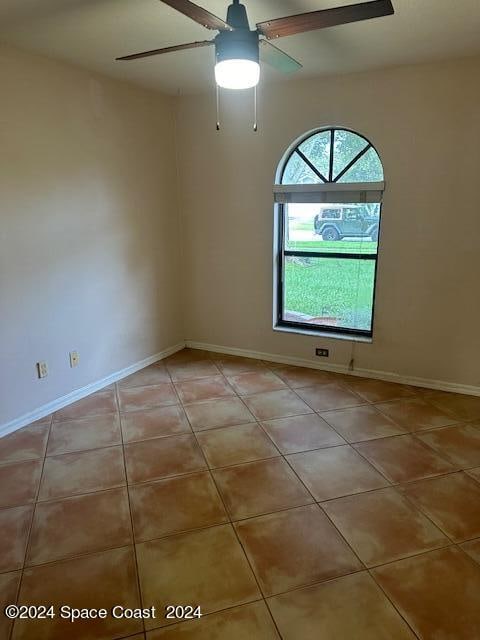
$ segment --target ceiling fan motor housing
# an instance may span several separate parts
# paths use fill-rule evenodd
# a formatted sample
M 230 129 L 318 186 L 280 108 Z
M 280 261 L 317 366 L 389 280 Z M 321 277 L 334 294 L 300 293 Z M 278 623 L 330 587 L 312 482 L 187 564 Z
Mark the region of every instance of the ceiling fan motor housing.
M 215 39 L 216 55 L 216 62 L 235 59 L 250 60 L 259 63 L 259 41 L 257 32 L 248 30 L 236 30 L 231 32 L 225 31 L 218 34 Z
M 216 63 L 226 60 L 237 59 L 250 60 L 259 63 L 259 41 L 258 32 L 250 30 L 248 19 L 245 6 L 236 0 L 228 7 L 227 22 L 235 29 L 232 31 L 222 31 L 215 37 L 216 57 Z

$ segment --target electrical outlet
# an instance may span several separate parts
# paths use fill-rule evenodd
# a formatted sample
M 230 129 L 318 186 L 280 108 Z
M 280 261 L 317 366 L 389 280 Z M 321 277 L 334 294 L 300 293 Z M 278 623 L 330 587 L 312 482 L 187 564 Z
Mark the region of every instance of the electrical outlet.
M 323 357 L 329 357 L 329 350 L 324 348 L 316 348 L 315 352 L 316 354 L 316 356 Z
M 79 365 L 79 353 L 76 351 L 71 351 L 69 355 L 70 357 L 70 364 L 71 368 L 73 368 Z
M 44 378 L 48 376 L 48 367 L 47 362 L 43 361 L 41 362 L 37 362 L 37 366 L 38 378 Z

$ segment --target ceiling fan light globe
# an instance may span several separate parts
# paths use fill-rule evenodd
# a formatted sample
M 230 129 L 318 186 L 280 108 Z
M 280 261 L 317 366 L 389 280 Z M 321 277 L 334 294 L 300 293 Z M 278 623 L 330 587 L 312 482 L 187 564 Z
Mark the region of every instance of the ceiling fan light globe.
M 260 78 L 260 65 L 256 62 L 252 60 L 242 59 L 229 59 L 218 62 L 215 66 L 215 77 L 217 85 L 222 88 L 239 90 L 240 89 L 246 89 L 255 87 L 258 83 Z

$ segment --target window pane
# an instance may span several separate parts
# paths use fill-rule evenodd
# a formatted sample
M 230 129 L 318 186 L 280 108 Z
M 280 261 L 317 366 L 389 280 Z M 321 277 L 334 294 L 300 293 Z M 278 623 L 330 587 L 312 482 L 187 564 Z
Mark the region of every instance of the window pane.
M 335 327 L 371 331 L 372 315 L 375 268 L 375 260 L 359 260 L 351 259 L 287 257 L 285 261 L 284 282 L 284 306 L 283 319 L 288 321 Z
M 333 172 L 333 179 L 369 144 L 365 139 L 349 131 L 343 130 L 336 130 L 335 132 Z
M 379 182 L 384 180 L 382 164 L 376 151 L 371 147 L 342 177 L 338 182 L 340 183 L 371 182 Z
M 327 180 L 329 179 L 329 168 L 331 144 L 331 136 L 330 131 L 325 131 L 312 136 L 302 143 L 299 147 L 300 150 Z
M 322 181 L 310 168 L 302 159 L 298 154 L 294 152 L 285 167 L 282 179 L 282 184 L 315 184 L 322 183 Z
M 285 206 L 285 249 L 290 250 L 341 253 L 361 253 L 376 254 L 380 216 L 380 203 L 362 204 L 355 203 L 347 204 L 341 203 L 337 204 L 323 203 L 307 204 L 291 203 Z

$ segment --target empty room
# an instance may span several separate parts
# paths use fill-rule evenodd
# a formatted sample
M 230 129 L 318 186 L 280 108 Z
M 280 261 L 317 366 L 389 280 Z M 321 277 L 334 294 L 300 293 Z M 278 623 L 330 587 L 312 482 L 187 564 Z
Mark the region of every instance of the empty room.
M 480 640 L 480 205 L 480 0 L 197 0 L 0 0 L 0 640 Z

